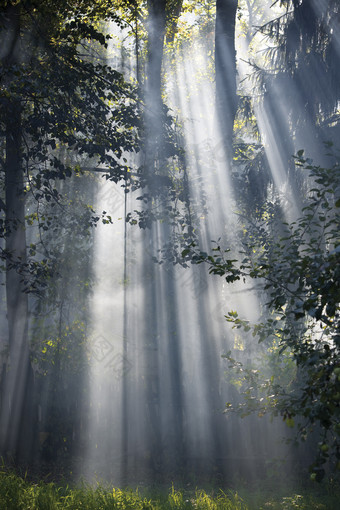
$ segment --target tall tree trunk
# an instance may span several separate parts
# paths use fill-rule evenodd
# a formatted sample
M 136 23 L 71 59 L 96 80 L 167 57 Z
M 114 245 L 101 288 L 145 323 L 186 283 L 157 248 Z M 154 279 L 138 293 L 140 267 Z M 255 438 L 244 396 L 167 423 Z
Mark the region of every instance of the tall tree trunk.
M 149 188 L 152 195 L 155 183 L 154 175 L 159 171 L 161 165 L 163 140 L 162 122 L 161 72 L 162 66 L 166 17 L 166 0 L 148 0 L 148 55 L 145 94 L 146 109 L 145 113 L 146 133 L 145 155 L 146 169 L 149 181 Z M 145 419 L 146 441 L 149 458 L 149 470 L 155 476 L 160 476 L 163 464 L 161 429 L 160 391 L 159 348 L 157 334 L 157 301 L 156 270 L 146 250 L 143 262 L 143 270 L 152 277 L 146 292 L 146 298 L 144 303 L 145 309 L 146 325 L 144 334 L 145 380 Z M 157 241 L 156 229 L 154 225 L 145 234 L 145 240 L 146 246 L 154 246 Z
M 236 62 L 235 35 L 236 15 L 238 4 L 238 0 L 216 0 L 216 20 L 215 43 L 215 62 L 216 84 L 216 106 L 218 119 L 223 138 L 225 148 L 229 159 L 232 159 L 232 142 L 234 121 L 237 109 L 236 78 Z
M 148 0 L 148 11 L 149 15 L 148 22 L 148 53 L 147 76 L 147 84 L 146 86 L 148 98 L 157 108 L 161 103 L 161 71 L 163 56 L 164 43 L 166 23 L 166 0 Z
M 23 163 L 22 154 L 22 121 L 21 112 L 22 108 L 20 98 L 14 97 L 7 100 L 3 110 L 6 129 L 5 190 L 6 238 L 6 292 L 9 346 L 9 353 L 6 374 L 4 378 L 2 388 L 0 427 L 0 449 L 2 453 L 9 453 L 13 456 L 28 459 L 30 455 L 29 451 L 32 446 L 32 437 L 29 437 L 32 432 L 32 400 L 33 374 L 29 356 L 28 333 L 28 299 L 23 280 L 22 269 L 26 262 L 25 204 Z M 9 7 L 8 16 L 10 26 L 9 49 L 5 63 L 9 67 L 18 63 L 20 24 L 20 6 Z

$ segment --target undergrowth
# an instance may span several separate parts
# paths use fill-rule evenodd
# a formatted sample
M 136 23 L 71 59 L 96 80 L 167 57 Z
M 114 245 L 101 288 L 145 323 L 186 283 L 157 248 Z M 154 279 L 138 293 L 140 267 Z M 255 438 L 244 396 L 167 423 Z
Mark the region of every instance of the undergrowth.
M 38 482 L 29 481 L 26 477 L 20 477 L 12 471 L 1 469 L 0 474 L 0 510 L 146 510 L 188 510 L 192 509 L 203 510 L 334 510 L 338 509 L 339 494 L 307 494 L 278 495 L 274 497 L 265 493 L 258 492 L 252 496 L 251 494 L 242 494 L 242 499 L 237 492 L 220 490 L 209 493 L 203 490 L 177 490 L 173 487 L 167 491 L 160 491 L 154 492 L 128 489 L 110 488 L 98 485 L 94 488 L 84 484 L 76 487 L 58 485 L 54 483 Z

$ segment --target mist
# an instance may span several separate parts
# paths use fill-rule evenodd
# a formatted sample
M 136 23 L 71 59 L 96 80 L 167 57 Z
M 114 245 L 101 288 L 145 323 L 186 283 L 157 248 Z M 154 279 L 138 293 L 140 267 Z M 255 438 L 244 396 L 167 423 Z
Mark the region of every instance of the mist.
M 303 24 L 295 36 L 295 46 L 280 47 L 283 34 L 294 30 L 294 11 L 274 2 L 230 2 L 234 21 L 228 28 L 224 2 L 210 2 L 172 14 L 172 34 L 167 13 L 157 1 L 124 11 L 114 10 L 122 24 L 108 16 L 102 23 L 103 40 L 80 24 L 73 35 L 73 13 L 64 23 L 73 38 L 72 49 L 57 54 L 58 36 L 44 45 L 45 35 L 33 28 L 19 1 L 20 31 L 12 24 L 10 11 L 2 14 L 2 39 L 10 50 L 1 49 L 1 58 L 7 66 L 4 87 L 9 90 L 1 116 L 1 214 L 0 359 L 1 403 L 0 440 L 1 456 L 10 465 L 28 466 L 35 473 L 50 473 L 93 483 L 101 479 L 117 486 L 217 483 L 222 486 L 274 477 L 295 480 L 302 474 L 308 477 L 322 426 L 319 421 L 304 443 L 296 448 L 293 414 L 281 406 L 272 412 L 270 397 L 261 397 L 263 386 L 249 388 L 248 399 L 266 400 L 268 407 L 242 407 L 247 374 L 281 384 L 287 395 L 299 388 L 299 369 L 292 346 L 279 352 L 283 336 L 271 331 L 259 342 L 251 327 L 295 312 L 286 300 L 280 309 L 271 294 L 270 275 L 256 272 L 265 249 L 277 256 L 276 243 L 303 214 L 312 178 L 296 162 L 296 153 L 324 167 L 338 162 L 332 142 L 337 140 L 339 127 L 338 86 L 329 80 L 330 63 L 339 59 L 339 31 L 336 23 L 329 25 L 329 45 L 318 53 L 316 41 Z M 336 250 L 337 242 L 318 226 L 320 251 Z M 310 2 L 315 21 L 327 19 L 328 2 Z M 25 32 L 26 50 L 12 49 L 10 37 Z M 296 291 L 298 277 L 288 285 L 287 295 Z M 308 61 L 298 52 L 309 43 Z M 28 63 L 37 75 L 25 79 Z M 335 310 L 330 320 L 333 328 L 339 314 Z M 283 22 L 275 36 L 275 18 Z M 255 260 L 252 272 L 243 260 Z M 327 471 L 332 461 L 324 456 Z

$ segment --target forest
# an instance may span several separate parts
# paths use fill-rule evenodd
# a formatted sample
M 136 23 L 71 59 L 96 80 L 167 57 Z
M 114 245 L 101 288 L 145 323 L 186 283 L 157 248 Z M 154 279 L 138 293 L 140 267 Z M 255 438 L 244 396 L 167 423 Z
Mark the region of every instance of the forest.
M 7 509 L 241 509 L 336 509 L 340 493 L 340 68 L 340 4 L 335 0 L 0 0 L 0 507 Z

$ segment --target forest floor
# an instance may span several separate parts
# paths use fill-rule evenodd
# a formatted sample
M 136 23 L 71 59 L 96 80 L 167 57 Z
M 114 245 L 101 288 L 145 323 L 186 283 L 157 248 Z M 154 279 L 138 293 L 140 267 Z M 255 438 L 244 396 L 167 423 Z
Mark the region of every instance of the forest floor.
M 27 476 L 18 476 L 15 472 L 0 468 L 0 509 L 5 510 L 126 510 L 188 510 L 192 509 L 205 510 L 282 510 L 339 510 L 340 490 L 339 484 L 328 482 L 306 486 L 300 490 L 275 486 L 267 484 L 255 487 L 243 487 L 238 490 L 188 488 L 176 490 L 173 485 L 170 489 L 158 488 L 122 489 L 101 485 L 91 487 L 85 484 L 70 486 L 65 483 L 50 483 L 29 480 Z

